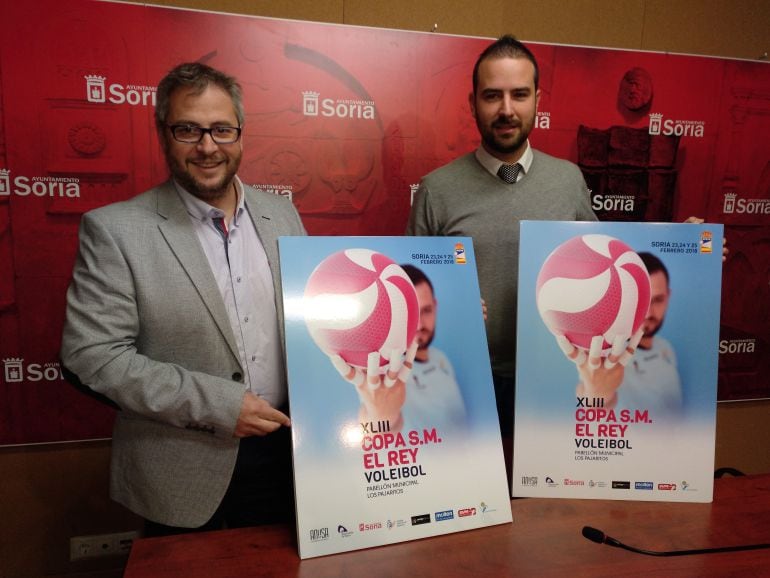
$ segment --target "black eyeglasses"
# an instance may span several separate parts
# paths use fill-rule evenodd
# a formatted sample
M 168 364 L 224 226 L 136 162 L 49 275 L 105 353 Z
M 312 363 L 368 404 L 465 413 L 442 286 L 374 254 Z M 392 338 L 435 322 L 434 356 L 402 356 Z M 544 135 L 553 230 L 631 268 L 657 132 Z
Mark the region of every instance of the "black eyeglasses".
M 177 124 L 175 125 L 167 125 L 176 141 L 188 144 L 196 144 L 200 142 L 205 134 L 209 134 L 216 144 L 232 144 L 239 140 L 241 133 L 241 127 L 221 126 L 217 126 L 209 128 L 204 128 L 199 126 L 186 124 Z

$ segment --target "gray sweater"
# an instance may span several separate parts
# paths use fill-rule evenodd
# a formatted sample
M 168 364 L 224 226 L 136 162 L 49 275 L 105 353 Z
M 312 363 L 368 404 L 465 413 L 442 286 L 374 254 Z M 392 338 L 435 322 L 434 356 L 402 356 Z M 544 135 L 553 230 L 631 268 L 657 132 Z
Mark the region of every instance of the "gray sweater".
M 589 193 L 579 167 L 533 149 L 534 158 L 529 171 L 518 183 L 510 184 L 491 174 L 469 153 L 423 177 L 410 214 L 406 234 L 422 236 L 468 236 L 473 238 L 481 294 L 488 306 L 487 330 L 493 373 L 511 378 L 515 376 L 516 308 L 518 275 L 519 225 L 520 220 L 597 220 L 590 206 Z

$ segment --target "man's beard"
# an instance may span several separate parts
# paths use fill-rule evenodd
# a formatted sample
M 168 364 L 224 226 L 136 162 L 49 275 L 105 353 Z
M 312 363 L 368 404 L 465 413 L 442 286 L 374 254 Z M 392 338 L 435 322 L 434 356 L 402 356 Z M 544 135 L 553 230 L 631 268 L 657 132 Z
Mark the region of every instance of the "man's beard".
M 212 185 L 206 185 L 195 178 L 187 168 L 170 155 L 166 155 L 167 164 L 172 176 L 186 191 L 202 200 L 207 201 L 219 199 L 225 195 L 237 172 L 240 162 L 240 157 L 236 159 L 232 166 L 228 167 L 222 178 L 217 182 Z
M 499 118 L 494 121 L 489 129 L 479 126 L 479 130 L 482 140 L 488 149 L 495 152 L 506 155 L 518 151 L 527 140 L 532 128 L 534 120 L 529 124 L 522 121 L 509 121 L 504 118 Z M 493 129 L 510 126 L 519 129 L 517 136 L 511 141 L 501 141 L 497 137 Z
M 661 319 L 657 324 L 656 326 L 649 330 L 644 330 L 643 335 L 643 337 L 648 338 L 654 337 L 660 330 L 662 327 L 665 319 Z
M 431 344 L 433 340 L 435 335 L 435 331 L 430 333 L 426 340 L 425 340 L 423 344 L 418 341 L 418 350 L 427 350 Z

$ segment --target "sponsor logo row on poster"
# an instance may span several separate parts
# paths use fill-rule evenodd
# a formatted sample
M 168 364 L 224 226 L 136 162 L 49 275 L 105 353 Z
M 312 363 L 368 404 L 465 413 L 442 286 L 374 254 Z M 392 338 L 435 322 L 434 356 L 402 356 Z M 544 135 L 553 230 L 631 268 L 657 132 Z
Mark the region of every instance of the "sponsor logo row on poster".
M 546 476 L 542 482 L 543 487 L 556 488 L 560 486 L 598 488 L 604 488 L 609 487 L 616 490 L 628 490 L 643 491 L 653 491 L 656 489 L 659 491 L 695 491 L 687 481 L 682 481 L 678 483 L 670 482 L 634 481 L 632 486 L 631 480 L 613 480 L 609 482 L 591 479 L 587 481 L 568 478 L 564 478 L 561 484 L 549 476 Z M 526 475 L 521 477 L 521 485 L 527 487 L 538 487 L 542 484 L 539 476 L 530 476 Z
M 359 522 L 356 530 L 360 533 L 383 530 L 389 531 L 400 528 L 448 521 L 482 514 L 493 511 L 483 502 L 477 507 L 469 507 L 437 511 L 432 514 L 428 513 L 413 515 L 408 519 L 388 519 L 384 521 L 373 521 Z M 308 536 L 311 542 L 319 542 L 328 540 L 334 536 L 328 527 L 312 528 L 308 532 Z M 344 539 L 352 536 L 356 533 L 343 524 L 338 524 L 336 531 L 338 537 Z

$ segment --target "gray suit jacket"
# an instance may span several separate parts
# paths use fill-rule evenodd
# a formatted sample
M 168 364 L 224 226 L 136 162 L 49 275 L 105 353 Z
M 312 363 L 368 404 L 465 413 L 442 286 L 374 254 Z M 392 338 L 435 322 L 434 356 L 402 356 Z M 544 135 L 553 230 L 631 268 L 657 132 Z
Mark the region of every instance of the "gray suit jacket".
M 144 517 L 171 526 L 196 527 L 206 522 L 216 510 L 231 479 L 239 443 L 233 434 L 245 389 L 236 343 L 218 287 L 184 206 L 172 183 L 168 182 L 127 201 L 100 208 L 83 215 L 80 227 L 80 247 L 68 293 L 62 348 L 62 362 L 82 383 L 120 405 L 113 433 L 111 480 L 111 497 Z M 299 216 L 289 200 L 245 187 L 246 205 L 265 250 L 273 276 L 280 330 L 283 337 L 283 322 L 277 239 L 280 235 L 305 235 Z

